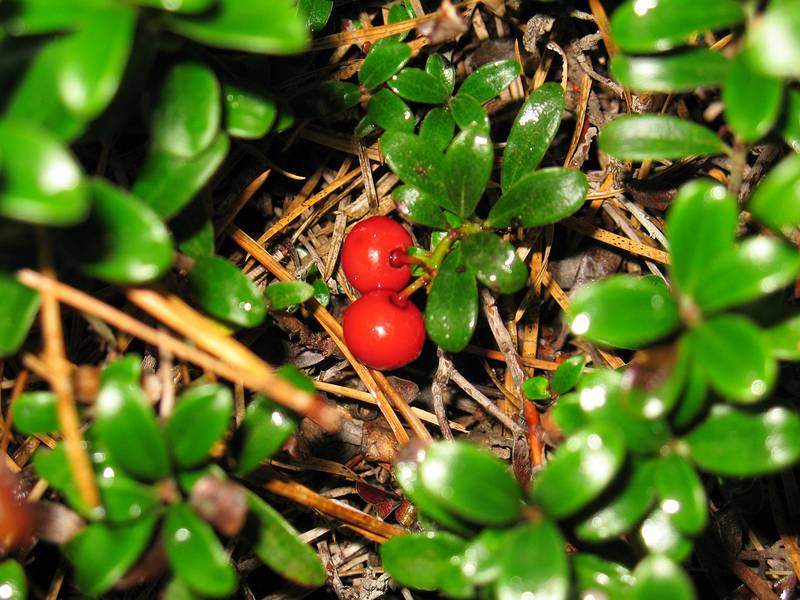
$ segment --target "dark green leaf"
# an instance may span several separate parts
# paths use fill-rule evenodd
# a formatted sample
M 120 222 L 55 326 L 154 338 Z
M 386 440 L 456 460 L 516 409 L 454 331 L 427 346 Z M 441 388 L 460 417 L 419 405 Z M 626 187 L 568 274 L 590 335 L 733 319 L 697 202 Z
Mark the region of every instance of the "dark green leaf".
M 447 222 L 435 198 L 411 186 L 401 186 L 394 189 L 392 196 L 397 206 L 398 213 L 404 218 L 413 223 L 437 229 L 447 229 Z
M 405 68 L 388 80 L 388 86 L 396 93 L 403 98 L 413 102 L 429 104 L 443 104 L 449 96 L 448 90 L 444 83 L 435 76 L 423 70 L 416 68 Z
M 426 330 L 432 341 L 448 352 L 459 352 L 464 348 L 471 338 L 477 322 L 478 302 L 477 286 L 474 273 L 468 269 L 461 249 L 457 247 L 446 257 L 433 282 L 425 311 L 425 324 Z
M 259 525 L 249 533 L 254 537 L 251 542 L 255 553 L 264 563 L 284 577 L 302 585 L 317 587 L 323 585 L 326 580 L 326 573 L 315 550 L 299 538 L 299 534 L 281 515 L 254 493 L 246 491 L 247 500 L 252 515 Z
M 475 128 L 488 133 L 490 126 L 488 115 L 485 110 L 479 102 L 470 96 L 464 94 L 460 94 L 452 98 L 450 104 L 450 110 L 455 123 L 462 129 Z
M 661 510 L 670 516 L 673 523 L 685 535 L 697 535 L 704 529 L 708 516 L 708 503 L 703 484 L 692 465 L 688 463 L 686 459 L 676 454 L 669 454 L 660 458 L 657 464 L 656 479 Z
M 699 361 L 693 360 L 690 355 L 687 367 L 686 384 L 677 407 L 670 419 L 676 429 L 683 429 L 692 424 L 699 416 L 706 406 L 707 384 L 702 365 Z M 681 345 L 687 348 L 686 352 L 691 352 L 691 340 L 685 335 Z
M 28 223 L 59 226 L 70 225 L 82 221 L 88 213 L 90 204 L 81 168 L 71 153 L 48 132 L 34 125 L 10 120 L 0 121 L 0 155 L 2 159 L 2 178 L 0 182 L 0 215 Z
M 589 593 L 601 592 L 609 600 L 624 600 L 628 589 L 634 580 L 629 570 L 618 563 L 609 561 L 585 552 L 580 552 L 572 556 L 572 565 L 578 590 L 582 593 L 581 597 L 586 598 Z
M 467 77 L 458 90 L 458 95 L 467 95 L 482 103 L 486 102 L 499 94 L 518 77 L 521 71 L 520 64 L 515 60 L 507 59 L 485 64 L 480 67 Z
M 357 105 L 361 99 L 361 92 L 358 86 L 349 82 L 337 81 L 325 81 L 310 88 L 302 99 L 302 105 L 310 112 L 311 116 L 329 119 L 340 118 L 343 112 Z
M 553 374 L 551 382 L 552 391 L 558 394 L 564 394 L 573 388 L 578 382 L 583 372 L 583 369 L 586 363 L 586 355 L 577 355 L 569 358 L 560 364 Z
M 553 83 L 545 83 L 533 92 L 519 110 L 512 126 L 504 153 L 501 174 L 501 186 L 504 193 L 509 192 L 513 186 L 537 167 L 544 156 L 558 129 L 564 109 L 564 93 L 560 85 Z
M 726 120 L 735 134 L 745 142 L 754 142 L 766 134 L 774 125 L 780 112 L 783 88 L 782 82 L 778 79 L 765 76 L 753 69 L 744 52 L 740 52 L 733 60 L 723 87 L 722 96 L 725 107 Z
M 237 431 L 234 446 L 237 463 L 236 473 L 242 475 L 248 473 L 258 466 L 260 462 L 278 451 L 285 442 L 294 432 L 297 426 L 297 419 L 284 408 L 261 395 L 256 395 L 246 409 L 245 418 L 241 426 Z
M 668 216 L 667 227 L 672 257 L 671 273 L 680 292 L 686 295 L 693 295 L 699 287 L 708 282 L 706 275 L 709 262 L 732 250 L 735 238 L 738 209 L 736 201 L 722 185 L 710 180 L 693 180 L 680 188 L 671 206 Z
M 104 510 L 104 519 L 112 523 L 126 523 L 137 521 L 161 504 L 158 491 L 155 486 L 147 486 L 139 483 L 115 471 L 113 467 L 109 466 L 102 469 L 97 478 L 98 485 Z
M 411 185 L 440 199 L 446 196 L 444 181 L 444 156 L 425 140 L 412 134 L 394 131 L 389 131 L 380 138 L 380 148 L 391 170 L 407 184 Z
M 552 417 L 559 430 L 564 434 L 569 435 L 580 430 L 589 422 L 589 418 L 585 411 L 581 407 L 579 394 L 575 393 L 570 393 L 560 397 L 552 409 Z
M 465 549 L 465 541 L 447 532 L 430 532 L 418 534 L 405 535 L 392 538 L 380 547 L 380 554 L 384 567 L 399 584 L 425 590 L 450 589 L 458 593 L 458 597 L 469 597 L 471 588 L 459 568 L 458 562 Z
M 800 457 L 800 418 L 796 413 L 781 407 L 776 407 L 759 414 L 750 414 L 719 405 L 700 425 L 687 434 L 685 439 L 691 459 L 704 470 L 717 474 L 736 477 L 758 476 L 779 471 L 795 463 Z M 741 448 L 748 448 L 745 453 Z
M 715 133 L 696 123 L 669 115 L 653 114 L 619 116 L 605 126 L 599 137 L 600 150 L 622 160 L 668 160 L 696 156 L 711 155 L 727 153 L 728 149 Z
M 327 23 L 330 17 L 333 7 L 333 0 L 299 0 L 298 5 L 299 9 L 306 15 L 306 24 L 310 31 L 315 32 L 320 31 Z
M 788 145 L 796 152 L 800 153 L 800 92 L 795 90 L 787 90 L 787 94 L 784 112 L 785 116 L 781 128 L 781 134 Z
M 749 45 L 748 57 L 756 68 L 768 76 L 792 78 L 800 77 L 800 20 L 800 12 L 797 0 L 773 0 L 768 6 L 762 17 L 748 29 Z
M 787 227 L 795 227 L 800 226 L 800 169 L 800 154 L 794 153 L 788 156 L 770 171 L 760 182 L 749 201 L 749 208 L 754 217 L 760 222 L 777 230 Z
M 455 66 L 446 59 L 440 54 L 433 52 L 429 55 L 426 62 L 425 70 L 440 81 L 448 91 L 451 95 L 454 88 L 456 77 L 456 71 Z
M 491 528 L 486 528 L 470 541 L 464 551 L 461 566 L 461 571 L 470 583 L 477 585 L 484 585 L 493 581 L 499 576 L 501 567 L 500 561 L 503 550 L 508 542 L 509 535 L 513 535 L 513 530 L 503 530 Z
M 448 148 L 444 161 L 444 183 L 447 194 L 442 206 L 463 218 L 471 216 L 482 196 L 491 174 L 494 156 L 492 141 L 482 131 L 472 128 L 458 134 Z
M 219 0 L 215 11 L 195 17 L 175 15 L 167 20 L 168 27 L 177 33 L 204 44 L 248 52 L 272 54 L 291 54 L 300 52 L 306 48 L 309 38 L 304 16 L 298 13 L 292 0 L 270 0 L 270 2 L 243 2 L 239 0 Z
M 790 360 L 795 361 L 800 360 L 800 314 L 784 321 L 777 325 L 772 327 L 764 332 L 767 346 L 774 357 L 780 360 Z
M 212 256 L 214 252 L 214 235 L 213 224 L 205 204 L 201 198 L 195 198 L 195 201 L 188 204 L 174 217 L 170 220 L 169 225 L 175 239 L 178 250 L 193 259 Z
M 413 12 L 403 4 L 395 4 L 390 7 L 386 19 L 386 24 L 394 24 L 409 20 L 413 18 Z M 408 32 L 404 32 L 393 36 L 393 38 L 402 41 L 407 37 Z
M 558 448 L 544 469 L 536 476 L 533 484 L 532 499 L 554 518 L 562 518 L 570 516 L 585 506 L 599 495 L 610 483 L 619 471 L 624 461 L 626 451 L 624 438 L 616 427 L 608 423 L 596 422 L 569 437 L 567 441 Z
M 180 468 L 189 468 L 197 466 L 209 459 L 209 452 L 213 446 L 227 430 L 233 411 L 233 398 L 229 389 L 221 384 L 205 384 L 188 390 L 179 397 L 174 411 L 165 427 L 165 436 L 176 465 Z
M 64 443 L 59 443 L 51 450 L 40 449 L 35 453 L 32 461 L 36 474 L 41 478 L 46 480 L 51 488 L 59 491 L 66 497 L 68 504 L 84 517 L 95 519 L 101 519 L 104 515 L 104 510 L 101 508 L 90 510 L 84 502 L 78 490 L 73 476 L 71 464 L 67 458 Z
M 250 279 L 237 267 L 222 257 L 217 256 L 197 257 L 187 279 L 189 290 L 198 306 L 214 317 L 241 327 L 254 327 L 263 322 L 266 314 L 266 308 L 260 291 Z
M 637 533 L 638 541 L 646 553 L 664 555 L 673 560 L 680 562 L 688 557 L 692 549 L 692 542 L 677 528 L 670 515 L 661 508 L 655 508 L 641 524 Z
M 405 102 L 390 90 L 383 88 L 374 94 L 367 105 L 367 114 L 371 121 L 386 130 L 395 130 L 413 133 L 415 126 L 415 118 L 413 113 Z
M 557 222 L 575 213 L 584 203 L 588 189 L 588 181 L 581 171 L 556 167 L 551 167 L 531 172 L 518 180 L 500 199 L 491 209 L 486 221 L 486 226 L 498 228 L 512 225 L 512 220 L 517 219 L 522 227 L 535 227 Z
M 277 102 L 272 98 L 256 90 L 231 83 L 224 83 L 223 88 L 223 97 L 225 109 L 225 128 L 229 135 L 243 139 L 259 139 L 268 133 L 275 123 L 278 117 L 278 109 Z
M 450 113 L 441 108 L 434 108 L 427 114 L 420 127 L 419 136 L 433 146 L 436 150 L 443 151 L 447 148 L 453 137 L 455 123 Z
M 304 302 L 313 296 L 314 290 L 310 284 L 302 281 L 288 281 L 275 283 L 268 285 L 264 292 L 268 307 L 272 310 L 280 310 Z
M 409 46 L 393 39 L 388 39 L 377 42 L 368 53 L 359 71 L 359 81 L 364 88 L 372 90 L 388 80 L 404 66 L 412 56 L 412 51 Z
M 514 247 L 508 242 L 503 241 L 499 236 L 489 232 L 479 232 L 462 239 L 461 246 L 467 267 L 474 272 L 477 278 L 486 286 L 505 294 L 509 294 L 518 291 L 525 285 L 528 275 L 527 268 L 517 255 Z
M 611 62 L 611 72 L 614 78 L 628 88 L 639 91 L 648 92 L 687 92 L 699 87 L 716 86 L 724 80 L 729 69 L 729 62 L 721 53 L 705 48 L 691 49 L 666 55 L 634 56 L 619 54 Z
M 549 383 L 546 377 L 542 376 L 535 376 L 524 381 L 521 387 L 524 394 L 530 400 L 549 400 L 551 396 L 549 389 Z
M 354 134 L 358 137 L 363 138 L 368 136 L 377 131 L 378 127 L 368 116 L 365 116 L 360 119 L 358 123 L 354 129 Z
M 149 542 L 156 524 L 156 516 L 141 518 L 129 525 L 110 526 L 103 523 L 97 523 L 90 525 L 71 538 L 63 547 L 63 552 L 74 568 L 75 583 L 88 596 L 98 596 L 109 590 L 135 563 Z
M 693 34 L 707 30 L 719 30 L 741 22 L 746 17 L 740 4 L 734 0 L 716 0 L 710 3 L 687 0 L 652 1 L 628 0 L 613 13 L 611 24 L 615 41 L 624 51 L 635 52 L 657 52 L 666 50 L 681 44 L 689 39 Z
M 695 596 L 691 581 L 683 569 L 667 557 L 658 555 L 653 555 L 647 557 L 638 564 L 633 574 L 633 584 L 626 598 L 633 600 L 694 600 Z
M 0 271 L 0 314 L 7 315 L 14 317 L 0 319 L 0 358 L 16 353 L 24 341 L 39 309 L 40 297 L 37 292 L 17 282 L 12 276 Z
M 16 560 L 10 559 L 0 562 L 0 589 L 4 589 L 3 600 L 25 600 L 27 597 L 27 585 L 25 573 L 22 567 Z
M 556 526 L 548 520 L 543 519 L 518 526 L 509 537 L 501 556 L 500 573 L 497 583 L 497 600 L 516 600 L 528 598 L 540 598 L 550 600 L 566 600 L 569 589 L 569 569 L 564 540 Z
M 59 423 L 57 414 L 55 394 L 49 391 L 37 391 L 21 393 L 13 403 L 13 422 L 15 429 L 24 434 L 28 435 L 54 433 L 59 431 Z
M 623 348 L 637 348 L 664 337 L 673 332 L 680 324 L 678 309 L 664 281 L 654 276 L 639 278 L 623 275 L 615 275 L 580 289 L 575 294 L 568 312 L 572 332 L 596 343 Z
M 331 291 L 322 279 L 314 279 L 311 284 L 313 289 L 313 295 L 317 302 L 324 307 L 329 306 L 331 295 Z
M 193 591 L 204 596 L 219 597 L 227 596 L 233 593 L 237 586 L 237 575 L 225 551 L 210 525 L 203 521 L 183 502 L 171 506 L 167 513 L 163 527 L 163 535 L 166 552 L 170 565 L 177 576 Z

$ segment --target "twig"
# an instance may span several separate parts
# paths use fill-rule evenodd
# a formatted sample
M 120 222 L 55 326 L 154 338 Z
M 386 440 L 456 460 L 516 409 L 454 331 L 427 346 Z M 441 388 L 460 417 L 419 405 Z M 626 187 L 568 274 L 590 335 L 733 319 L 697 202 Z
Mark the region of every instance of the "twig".
M 452 363 L 442 349 L 438 348 L 437 353 L 439 360 L 437 369 L 432 382 L 432 397 L 434 412 L 436 416 L 443 438 L 447 440 L 455 439 L 449 426 L 444 403 L 444 395 L 452 368 Z
M 494 298 L 489 290 L 483 289 L 481 292 L 481 299 L 484 313 L 487 319 L 491 331 L 500 350 L 504 355 L 507 367 L 510 371 L 514 383 L 517 389 L 513 391 L 520 395 L 522 385 L 527 378 L 522 368 L 520 358 L 516 350 L 514 343 L 499 314 Z
M 449 373 L 450 379 L 485 410 L 499 421 L 515 435 L 524 435 L 523 428 L 502 411 L 488 398 L 482 393 L 470 382 L 458 372 L 452 365 Z

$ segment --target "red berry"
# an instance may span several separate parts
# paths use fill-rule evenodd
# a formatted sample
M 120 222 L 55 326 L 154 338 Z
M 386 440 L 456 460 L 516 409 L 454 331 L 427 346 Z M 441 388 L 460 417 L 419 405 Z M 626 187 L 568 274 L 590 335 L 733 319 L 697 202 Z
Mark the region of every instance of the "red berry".
M 397 256 L 402 256 L 412 244 L 412 239 L 406 230 L 396 221 L 384 216 L 374 216 L 359 223 L 353 228 L 346 238 L 343 245 L 341 262 L 344 273 L 353 287 L 363 293 L 378 289 L 398 291 L 404 287 L 411 277 L 411 271 L 407 264 L 394 265 L 391 259 L 393 253 Z
M 344 337 L 348 347 L 355 357 L 368 366 L 376 369 L 385 370 L 399 368 L 415 360 L 421 352 L 426 336 L 422 314 L 413 303 L 393 292 L 386 290 L 374 290 L 360 297 L 345 310 L 343 318 Z

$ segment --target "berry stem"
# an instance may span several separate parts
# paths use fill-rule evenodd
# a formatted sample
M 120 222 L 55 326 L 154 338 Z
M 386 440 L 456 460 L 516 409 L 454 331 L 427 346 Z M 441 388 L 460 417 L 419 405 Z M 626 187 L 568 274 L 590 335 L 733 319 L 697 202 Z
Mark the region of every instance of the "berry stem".
M 414 280 L 414 281 L 405 288 L 397 293 L 393 298 L 396 302 L 401 303 L 407 302 L 409 296 L 419 289 L 426 287 L 430 284 L 431 278 L 427 275 L 423 275 Z
M 412 265 L 419 266 L 427 270 L 429 267 L 427 257 L 413 256 L 409 255 L 400 248 L 396 248 L 390 253 L 389 262 L 390 266 L 398 268 L 404 265 Z

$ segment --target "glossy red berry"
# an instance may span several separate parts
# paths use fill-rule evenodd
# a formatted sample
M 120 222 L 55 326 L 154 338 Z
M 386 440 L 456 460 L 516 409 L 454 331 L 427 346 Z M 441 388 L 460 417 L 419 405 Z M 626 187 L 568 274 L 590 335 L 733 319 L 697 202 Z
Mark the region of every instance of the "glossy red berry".
M 357 224 L 346 237 L 343 245 L 341 262 L 344 273 L 353 287 L 363 293 L 378 289 L 398 291 L 404 287 L 411 277 L 410 267 L 406 264 L 398 264 L 392 258 L 393 252 L 395 257 L 402 257 L 413 243 L 409 233 L 397 222 L 385 216 L 374 216 Z
M 415 360 L 421 352 L 426 337 L 423 318 L 418 308 L 406 298 L 388 290 L 374 290 L 364 295 L 351 304 L 344 312 L 343 321 L 344 337 L 348 347 L 355 357 L 368 366 L 380 370 L 396 369 Z

